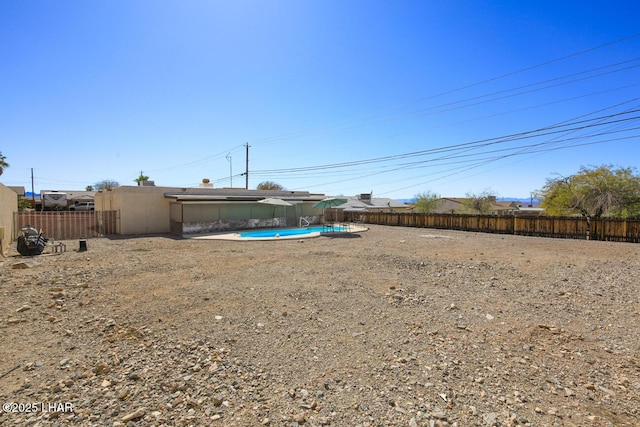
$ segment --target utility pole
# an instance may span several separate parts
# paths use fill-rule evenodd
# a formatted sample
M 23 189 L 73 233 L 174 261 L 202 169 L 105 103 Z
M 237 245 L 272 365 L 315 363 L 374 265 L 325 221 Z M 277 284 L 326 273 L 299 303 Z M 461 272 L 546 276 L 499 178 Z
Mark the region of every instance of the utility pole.
M 249 190 L 249 147 L 250 147 L 248 143 L 245 144 L 246 148 L 246 167 L 245 174 L 246 180 L 245 189 Z
M 35 209 L 35 196 L 34 185 L 34 181 L 33 168 L 31 168 L 31 180 L 32 194 L 32 198 L 33 206 Z
M 230 172 L 230 188 L 233 188 L 232 171 L 232 158 L 230 155 L 230 153 L 228 153 L 226 157 L 226 158 L 229 162 Z

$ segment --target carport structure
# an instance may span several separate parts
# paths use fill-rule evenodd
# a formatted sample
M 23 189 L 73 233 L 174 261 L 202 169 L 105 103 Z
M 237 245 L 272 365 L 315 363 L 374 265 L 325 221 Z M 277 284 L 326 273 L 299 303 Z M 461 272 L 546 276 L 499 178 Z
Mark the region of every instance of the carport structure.
M 170 201 L 170 228 L 172 233 L 182 235 L 210 233 L 261 228 L 286 227 L 298 226 L 301 217 L 309 223 L 314 224 L 320 221 L 321 209 L 313 208 L 314 204 L 326 196 L 319 194 L 312 194 L 300 191 L 276 191 L 232 189 L 221 189 L 204 192 L 200 191 L 166 192 L 163 196 Z M 262 202 L 268 198 L 281 200 L 289 204 L 271 204 Z

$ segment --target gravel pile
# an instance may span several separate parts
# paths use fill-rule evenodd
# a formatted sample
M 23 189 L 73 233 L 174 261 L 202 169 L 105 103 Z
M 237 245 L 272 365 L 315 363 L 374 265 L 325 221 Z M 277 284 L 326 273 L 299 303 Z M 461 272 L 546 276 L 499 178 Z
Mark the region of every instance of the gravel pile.
M 3 403 L 0 425 L 41 426 L 439 426 L 640 426 L 640 245 L 375 226 L 365 233 L 295 241 L 241 242 L 176 239 L 167 236 L 88 240 L 88 252 L 76 252 L 77 242 L 67 241 L 67 252 L 28 258 L 15 254 L 0 260 L 0 337 L 0 397 Z

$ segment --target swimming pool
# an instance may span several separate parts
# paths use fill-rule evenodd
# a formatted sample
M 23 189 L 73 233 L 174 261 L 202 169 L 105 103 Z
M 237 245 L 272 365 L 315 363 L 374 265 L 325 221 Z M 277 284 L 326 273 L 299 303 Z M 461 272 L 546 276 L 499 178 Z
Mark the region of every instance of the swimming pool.
M 289 236 L 300 236 L 330 231 L 322 226 L 309 226 L 311 227 L 272 229 L 268 229 L 251 231 L 247 231 L 236 233 L 242 238 L 275 238 Z M 335 226 L 331 231 L 340 232 L 348 231 L 345 227 L 339 226 Z
M 311 238 L 319 237 L 323 235 L 334 236 L 354 236 L 354 233 L 361 233 L 369 229 L 363 225 L 353 223 L 346 226 L 334 226 L 333 230 L 335 234 L 323 226 L 315 226 L 296 228 L 262 229 L 232 232 L 224 232 L 205 234 L 186 236 L 182 236 L 190 239 L 205 240 L 214 240 L 251 241 L 285 240 Z

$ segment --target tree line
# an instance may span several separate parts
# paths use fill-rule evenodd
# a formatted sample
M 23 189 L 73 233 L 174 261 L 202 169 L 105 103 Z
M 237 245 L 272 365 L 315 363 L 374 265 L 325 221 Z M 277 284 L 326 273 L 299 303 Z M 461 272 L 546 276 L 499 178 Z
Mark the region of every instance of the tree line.
M 640 177 L 632 167 L 616 167 L 612 165 L 603 165 L 596 167 L 583 167 L 575 174 L 565 177 L 561 176 L 547 179 L 545 186 L 536 193 L 547 216 L 569 216 L 580 215 L 588 219 L 605 217 L 626 218 L 640 217 Z M 468 194 L 464 204 L 469 213 L 490 214 L 495 197 L 489 190 L 478 194 Z M 414 196 L 415 210 L 420 213 L 428 213 L 436 210 L 442 198 L 435 192 L 427 191 Z M 119 186 L 119 182 L 112 180 L 104 180 L 86 187 L 87 191 L 105 190 Z M 264 181 L 257 186 L 257 190 L 284 190 L 283 186 L 271 181 Z M 4 155 L 0 151 L 0 176 L 9 165 Z M 150 179 L 141 171 L 139 176 L 134 181 L 139 184 Z
M 604 165 L 596 167 L 583 167 L 575 174 L 565 177 L 548 178 L 543 188 L 534 192 L 541 201 L 540 205 L 548 216 L 573 216 L 580 215 L 587 219 L 594 218 L 633 218 L 640 217 L 640 177 L 633 168 L 615 167 L 611 165 Z M 491 212 L 491 202 L 496 199 L 490 192 L 486 191 L 480 194 L 468 194 L 464 202 L 466 208 L 469 213 L 487 214 Z M 438 193 L 427 191 L 414 196 L 416 211 L 420 213 L 427 213 L 435 211 L 442 200 Z

